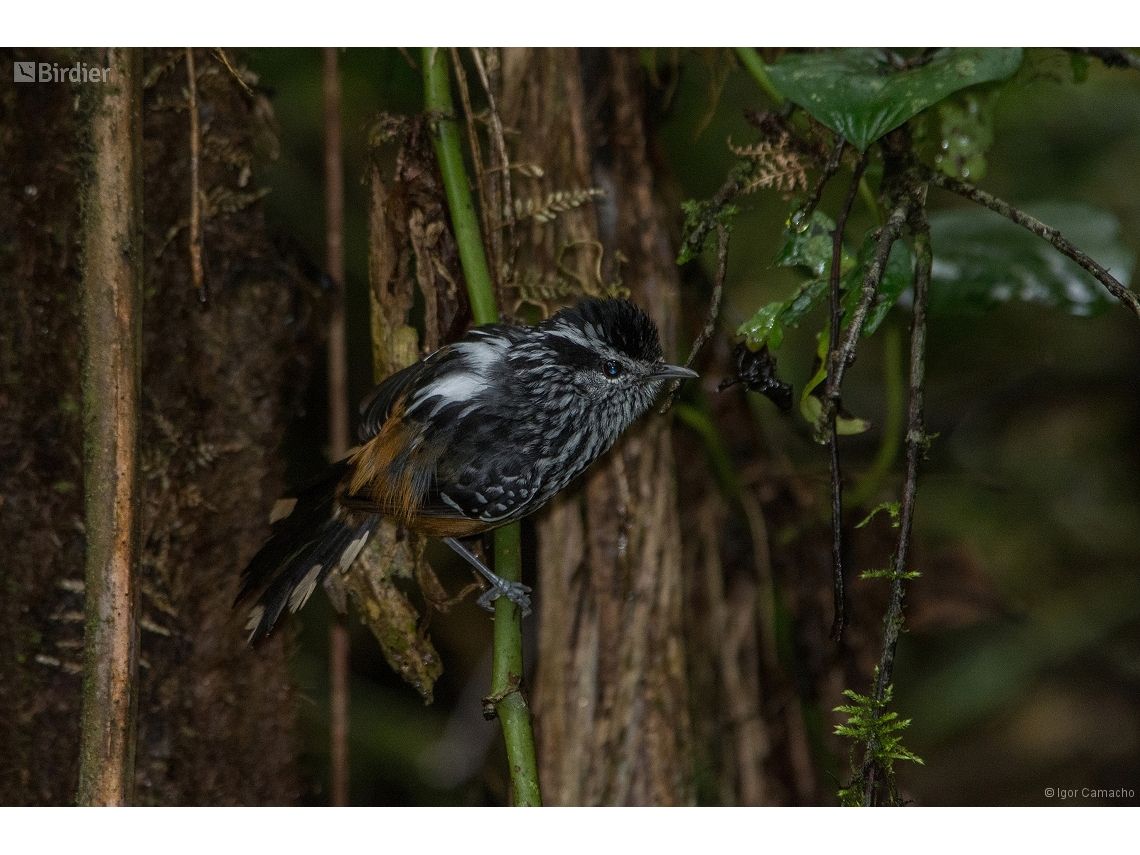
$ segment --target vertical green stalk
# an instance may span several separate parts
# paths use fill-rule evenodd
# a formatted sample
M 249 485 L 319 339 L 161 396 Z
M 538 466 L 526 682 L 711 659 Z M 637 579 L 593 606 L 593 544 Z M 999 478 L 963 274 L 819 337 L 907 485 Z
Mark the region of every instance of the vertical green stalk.
M 756 81 L 777 107 L 782 107 L 786 100 L 773 83 L 768 73 L 767 68 L 755 48 L 749 47 L 736 47 L 735 51 L 737 56 Z
M 510 770 L 513 799 L 515 806 L 542 806 L 538 779 L 535 748 L 527 700 L 522 690 L 523 660 L 520 607 L 505 597 L 500 597 L 495 603 L 492 685 L 489 698 L 502 725 Z M 510 581 L 518 582 L 521 577 L 521 525 L 514 523 L 495 531 L 495 571 Z
M 499 319 L 494 292 L 462 153 L 460 131 L 454 115 L 446 53 L 435 48 L 424 48 L 422 54 L 425 90 L 425 110 L 434 118 L 435 130 L 433 140 L 442 175 L 453 227 L 476 324 L 494 323 Z M 493 705 L 504 731 L 514 803 L 519 806 L 540 806 L 541 802 L 529 709 L 522 688 L 523 673 L 521 609 L 504 596 L 495 601 L 494 649 L 492 683 L 487 701 Z M 515 523 L 498 530 L 495 535 L 495 572 L 510 582 L 521 582 L 520 527 Z
M 439 162 L 455 235 L 475 321 L 479 325 L 497 322 L 499 317 L 478 220 L 472 200 L 468 176 L 463 159 L 460 131 L 454 113 L 446 53 L 434 48 L 423 48 L 423 54 L 426 110 L 435 120 L 434 146 Z

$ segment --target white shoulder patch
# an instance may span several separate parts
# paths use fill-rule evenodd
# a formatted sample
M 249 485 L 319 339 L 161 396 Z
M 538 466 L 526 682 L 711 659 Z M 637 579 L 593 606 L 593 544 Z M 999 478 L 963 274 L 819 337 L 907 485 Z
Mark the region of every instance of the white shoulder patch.
M 505 352 L 510 346 L 509 340 L 501 336 L 486 336 L 473 341 L 464 341 L 452 345 L 453 350 L 460 354 L 466 368 L 480 375 L 486 375 L 502 358 Z
M 433 415 L 443 407 L 449 404 L 469 401 L 490 385 L 485 377 L 476 374 L 466 373 L 453 373 L 432 382 L 416 392 L 416 402 L 406 411 L 411 414 L 431 400 L 437 401 L 428 415 Z
M 461 356 L 454 368 L 416 391 L 414 403 L 408 409 L 408 413 L 412 413 L 430 401 L 436 401 L 429 414 L 433 415 L 448 404 L 471 401 L 488 388 L 494 368 L 500 363 L 510 343 L 507 339 L 499 336 L 489 336 L 473 341 L 465 341 L 452 345 L 453 350 Z

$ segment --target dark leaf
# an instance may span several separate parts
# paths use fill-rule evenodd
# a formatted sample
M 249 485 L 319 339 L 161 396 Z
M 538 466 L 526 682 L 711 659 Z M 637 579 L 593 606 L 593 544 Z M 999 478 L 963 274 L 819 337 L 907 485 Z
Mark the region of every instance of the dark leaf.
M 1104 288 L 1088 273 L 1035 234 L 982 207 L 939 212 L 931 216 L 931 241 L 934 254 L 929 310 L 944 313 L 991 309 L 998 304 L 1012 300 L 1042 303 L 1078 316 L 1098 315 L 1114 302 Z M 1135 257 L 1119 243 L 1120 225 L 1113 215 L 1079 203 L 1056 203 L 1027 208 L 1027 212 L 1060 231 L 1068 240 L 1108 269 L 1123 285 L 1128 286 Z
M 780 381 L 776 375 L 776 361 L 765 345 L 754 352 L 745 342 L 740 342 L 734 349 L 732 356 L 735 366 L 735 373 L 721 382 L 718 392 L 742 382 L 750 391 L 757 392 L 767 397 L 782 410 L 786 412 L 791 410 L 793 389 L 790 384 Z
M 925 65 L 901 71 L 891 65 L 881 50 L 860 48 L 836 50 L 818 54 L 794 54 L 767 68 L 772 80 L 782 94 L 805 109 L 812 116 L 862 150 L 879 138 L 953 92 L 976 84 L 1008 78 L 1018 69 L 1022 58 L 1021 48 L 950 48 L 939 50 Z

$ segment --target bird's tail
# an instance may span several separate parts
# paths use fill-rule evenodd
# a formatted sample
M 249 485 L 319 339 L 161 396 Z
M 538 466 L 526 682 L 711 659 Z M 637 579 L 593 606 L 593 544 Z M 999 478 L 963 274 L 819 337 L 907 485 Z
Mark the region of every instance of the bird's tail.
M 280 499 L 271 513 L 272 536 L 253 558 L 242 573 L 243 588 L 234 605 L 253 599 L 246 628 L 250 633 L 249 642 L 256 643 L 267 636 L 286 607 L 292 612 L 297 611 L 334 566 L 346 569 L 359 554 L 380 517 L 376 516 L 349 518 L 336 501 L 336 487 L 349 467 L 346 460 L 333 465 L 314 481 Z

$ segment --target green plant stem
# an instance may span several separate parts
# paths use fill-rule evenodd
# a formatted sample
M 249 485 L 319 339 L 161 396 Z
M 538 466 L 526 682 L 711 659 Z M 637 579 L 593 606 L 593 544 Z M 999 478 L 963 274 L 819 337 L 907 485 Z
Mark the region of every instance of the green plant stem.
M 495 604 L 492 682 L 490 699 L 494 704 L 495 712 L 502 725 L 510 768 L 513 802 L 516 806 L 541 806 L 535 748 L 527 700 L 522 690 L 523 662 L 520 607 L 506 597 L 500 597 Z M 495 535 L 495 570 L 510 581 L 519 581 L 521 562 L 521 529 L 518 523 L 499 529 Z
M 425 108 L 435 119 L 434 145 L 440 167 L 473 314 L 477 325 L 498 322 L 498 312 L 477 216 L 472 202 L 467 172 L 463 160 L 460 131 L 454 116 L 446 51 L 425 47 L 422 53 L 425 89 Z M 515 806 L 540 806 L 541 801 L 529 708 L 522 689 L 523 673 L 521 609 L 504 596 L 496 600 L 492 683 L 487 702 L 491 703 L 503 729 Z M 495 571 L 509 582 L 521 582 L 520 527 L 516 522 L 495 532 Z
M 450 89 L 450 77 L 447 65 L 447 54 L 435 48 L 423 48 L 423 55 L 426 111 L 435 119 L 434 145 L 440 167 L 474 319 L 479 325 L 497 322 L 499 317 L 478 220 L 472 200 L 468 175 L 463 159 L 460 131 L 456 120 Z
M 751 47 L 738 47 L 734 49 L 738 57 L 745 67 L 764 91 L 773 101 L 777 107 L 783 106 L 786 100 L 776 88 L 768 74 L 766 66 L 756 50 Z

